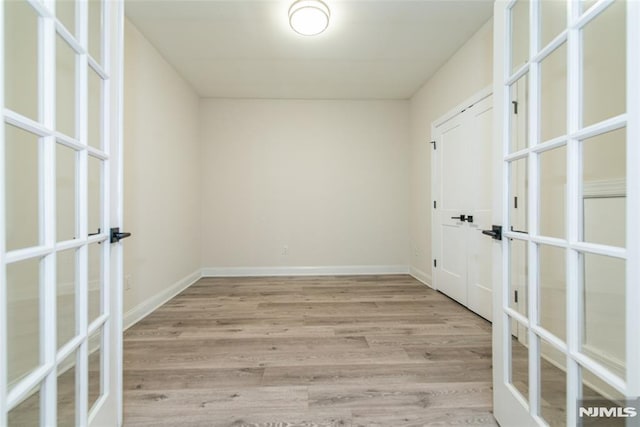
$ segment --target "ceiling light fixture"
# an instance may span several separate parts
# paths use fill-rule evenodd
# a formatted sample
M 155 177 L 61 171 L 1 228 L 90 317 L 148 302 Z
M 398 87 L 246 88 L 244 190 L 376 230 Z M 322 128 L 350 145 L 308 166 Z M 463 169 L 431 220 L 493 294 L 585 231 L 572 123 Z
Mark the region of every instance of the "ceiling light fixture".
M 301 35 L 310 36 L 317 35 L 325 31 L 329 24 L 330 11 L 327 5 L 323 2 L 319 0 L 298 0 L 293 3 L 289 9 L 289 22 L 292 29 Z

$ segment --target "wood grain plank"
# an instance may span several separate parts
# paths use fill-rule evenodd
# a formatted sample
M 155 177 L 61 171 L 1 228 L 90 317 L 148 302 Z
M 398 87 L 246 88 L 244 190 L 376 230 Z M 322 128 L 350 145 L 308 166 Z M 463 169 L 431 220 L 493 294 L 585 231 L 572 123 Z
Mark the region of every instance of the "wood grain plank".
M 495 425 L 491 410 L 491 331 L 488 323 L 443 295 L 428 288 L 406 275 L 389 276 L 209 278 L 201 280 L 126 332 L 124 346 L 125 426 L 348 426 Z
M 316 386 L 309 386 L 309 408 L 340 408 L 361 409 L 390 407 L 395 409 L 402 408 L 409 410 L 427 411 L 433 408 L 490 408 L 492 400 L 491 393 L 492 387 L 491 382 L 462 382 L 450 383 L 408 384 L 382 384 L 375 386 L 324 385 Z

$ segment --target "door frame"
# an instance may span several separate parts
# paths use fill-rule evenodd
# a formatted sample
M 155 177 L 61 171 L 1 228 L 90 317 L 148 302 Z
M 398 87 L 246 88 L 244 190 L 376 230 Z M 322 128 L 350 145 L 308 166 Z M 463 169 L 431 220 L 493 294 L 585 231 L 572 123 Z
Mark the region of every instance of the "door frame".
M 432 213 L 430 226 L 432 238 L 431 251 L 433 259 L 430 263 L 431 266 L 432 288 L 438 290 L 437 277 L 437 267 L 433 263 L 437 258 L 438 248 L 440 243 L 437 231 L 437 216 L 439 208 L 433 207 L 441 204 L 441 197 L 439 189 L 440 179 L 441 174 L 438 161 L 439 157 L 436 150 L 431 143 L 431 157 L 430 161 L 431 171 L 431 194 L 430 209 Z M 441 144 L 438 128 L 442 126 L 463 112 L 470 107 L 492 95 L 494 89 L 492 83 L 462 102 L 442 116 L 431 123 L 431 140 L 436 146 L 440 146 Z

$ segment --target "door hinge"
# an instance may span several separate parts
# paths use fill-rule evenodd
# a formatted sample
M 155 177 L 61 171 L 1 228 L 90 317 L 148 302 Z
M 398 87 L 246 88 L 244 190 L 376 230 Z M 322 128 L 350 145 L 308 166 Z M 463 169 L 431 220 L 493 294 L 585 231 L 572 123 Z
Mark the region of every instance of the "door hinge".
M 515 290 L 514 293 L 514 302 L 517 303 L 518 303 L 518 290 Z
M 436 141 L 434 140 L 435 141 L 430 141 L 430 145 L 431 144 L 433 145 L 433 149 L 436 150 Z
M 518 197 L 516 196 L 514 196 L 514 208 L 517 209 L 518 207 Z
M 434 258 L 433 263 L 434 267 L 437 267 L 437 260 L 435 259 Z
M 437 203 L 434 199 L 433 204 L 433 208 L 436 209 L 437 205 Z
M 518 115 L 518 102 L 516 101 L 512 101 L 513 106 L 513 110 L 514 114 Z

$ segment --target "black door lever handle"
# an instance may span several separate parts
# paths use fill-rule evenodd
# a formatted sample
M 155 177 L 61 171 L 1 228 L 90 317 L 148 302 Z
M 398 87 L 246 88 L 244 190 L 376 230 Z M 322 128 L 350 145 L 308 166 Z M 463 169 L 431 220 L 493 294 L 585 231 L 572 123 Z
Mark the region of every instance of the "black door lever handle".
M 482 230 L 482 234 L 490 236 L 495 240 L 502 240 L 502 226 L 492 225 L 492 229 L 490 230 Z
M 451 217 L 451 219 L 457 219 L 463 222 L 465 221 L 467 217 L 465 217 L 467 216 L 463 214 L 459 215 L 461 216 Z
M 117 228 L 111 228 L 110 243 L 115 243 L 120 241 L 121 239 L 126 238 L 131 236 L 131 232 L 120 232 L 119 227 L 115 227 Z

